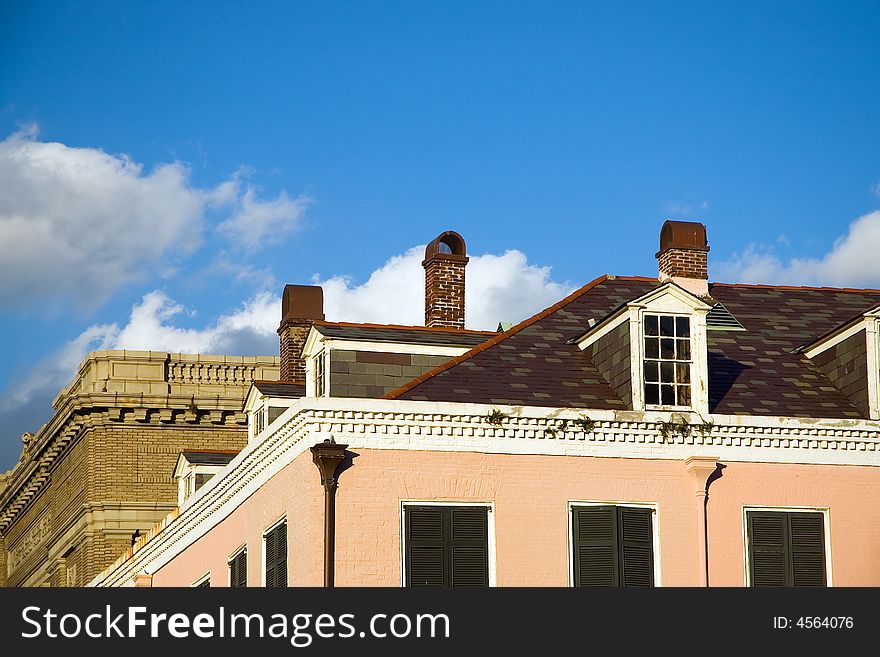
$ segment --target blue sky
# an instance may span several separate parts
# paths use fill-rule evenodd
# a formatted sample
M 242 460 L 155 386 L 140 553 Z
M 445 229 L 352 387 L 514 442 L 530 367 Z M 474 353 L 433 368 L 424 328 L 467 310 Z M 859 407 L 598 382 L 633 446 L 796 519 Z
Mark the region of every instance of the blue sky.
M 16 462 L 22 431 L 35 431 L 50 415 L 49 401 L 71 378 L 81 354 L 101 346 L 276 354 L 277 297 L 284 283 L 322 282 L 328 294 L 328 319 L 418 322 L 421 314 L 419 254 L 411 250 L 449 227 L 464 234 L 472 256 L 468 323 L 479 328 L 521 319 L 602 273 L 654 275 L 659 226 L 665 218 L 705 220 L 709 230 L 713 280 L 880 286 L 880 40 L 878 3 L 310 2 L 68 3 L 57 1 L 0 4 L 0 339 L 0 471 Z

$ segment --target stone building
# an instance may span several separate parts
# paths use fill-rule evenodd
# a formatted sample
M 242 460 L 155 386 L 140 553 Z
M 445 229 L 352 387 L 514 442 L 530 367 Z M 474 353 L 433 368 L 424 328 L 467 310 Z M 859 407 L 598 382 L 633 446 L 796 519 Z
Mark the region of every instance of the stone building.
M 253 381 L 278 379 L 278 357 L 242 357 L 180 354 L 151 351 L 96 351 L 85 356 L 72 383 L 53 400 L 54 416 L 35 434 L 25 433 L 19 463 L 0 478 L 0 586 L 72 586 L 85 584 L 130 546 L 134 536 L 144 533 L 177 506 L 178 487 L 172 475 L 181 452 L 188 450 L 239 450 L 247 443 L 247 421 L 241 405 Z

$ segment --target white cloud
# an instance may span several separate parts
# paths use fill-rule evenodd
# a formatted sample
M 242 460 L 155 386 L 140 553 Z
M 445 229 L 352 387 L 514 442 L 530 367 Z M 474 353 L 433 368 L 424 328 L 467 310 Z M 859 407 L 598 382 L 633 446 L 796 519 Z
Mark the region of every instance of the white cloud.
M 221 224 L 223 233 L 237 244 L 256 249 L 266 237 L 287 234 L 301 217 L 306 202 L 281 192 L 276 199 L 259 200 L 253 187 L 242 182 L 241 171 L 212 189 L 201 189 L 190 184 L 188 167 L 178 162 L 160 165 L 147 174 L 141 165 L 123 155 L 112 155 L 98 149 L 69 147 L 64 144 L 38 141 L 33 126 L 0 140 L 0 310 L 76 301 L 90 309 L 99 306 L 118 288 L 154 270 L 161 275 L 175 270 L 172 256 L 191 254 L 202 242 L 204 215 L 207 208 L 228 208 L 232 215 Z
M 702 213 L 709 209 L 709 202 L 705 200 L 695 204 L 691 204 L 679 202 L 669 202 L 664 207 L 665 212 L 669 214 L 683 216 L 691 216 L 699 212 Z
M 487 255 L 471 256 L 466 272 L 466 324 L 468 328 L 495 330 L 499 321 L 517 322 L 554 303 L 574 289 L 571 284 L 552 281 L 550 268 L 529 264 L 524 253 L 511 249 L 502 255 Z M 360 285 L 354 284 L 349 277 L 336 275 L 325 280 L 316 277 L 313 282 L 324 287 L 325 314 L 329 320 L 408 324 L 418 325 L 424 323 L 424 271 L 421 265 L 425 247 L 421 245 L 391 258 Z
M 99 349 L 127 349 L 243 355 L 269 355 L 278 353 L 277 327 L 280 319 L 280 296 L 267 292 L 256 294 L 235 309 L 200 327 L 192 328 L 181 326 L 180 318 L 192 317 L 193 313 L 158 290 L 154 290 L 133 305 L 126 324 L 95 324 L 39 362 L 34 369 L 5 391 L 0 404 L 0 424 L 5 438 L 0 453 L 11 464 L 21 446 L 16 442 L 22 431 L 33 431 L 50 416 L 49 401 L 71 381 L 81 360 L 87 352 Z M 554 303 L 572 291 L 574 286 L 552 280 L 550 268 L 529 264 L 523 252 L 512 250 L 500 255 L 472 255 L 467 271 L 466 304 L 468 327 L 495 330 L 499 321 L 517 322 Z M 419 325 L 424 322 L 424 272 L 421 266 L 424 249 L 423 244 L 390 259 L 371 274 L 366 282 L 357 285 L 345 276 L 333 276 L 324 281 L 314 280 L 324 287 L 325 311 L 328 320 L 410 324 Z
M 712 266 L 713 278 L 733 282 L 752 283 L 876 287 L 880 285 L 880 211 L 875 211 L 859 218 L 850 225 L 847 234 L 837 239 L 831 249 L 824 256 L 817 258 L 792 258 L 783 261 L 770 246 L 749 245 L 742 254 L 736 254 L 730 259 Z
M 254 251 L 265 245 L 279 242 L 298 227 L 306 209 L 312 200 L 306 197 L 292 198 L 282 191 L 276 199 L 269 201 L 262 201 L 256 198 L 256 192 L 252 186 L 246 184 L 243 195 L 236 189 L 237 196 L 236 207 L 231 217 L 221 223 L 218 227 L 219 232 L 225 236 L 234 244 L 242 246 L 245 250 Z
M 879 197 L 880 197 L 880 182 L 879 182 L 873 186 L 872 189 L 873 194 Z

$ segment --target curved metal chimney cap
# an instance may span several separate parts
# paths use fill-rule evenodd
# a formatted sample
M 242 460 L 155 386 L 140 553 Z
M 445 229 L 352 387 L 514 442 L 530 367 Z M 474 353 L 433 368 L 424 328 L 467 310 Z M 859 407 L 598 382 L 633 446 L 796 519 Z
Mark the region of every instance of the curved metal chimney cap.
M 454 231 L 449 230 L 442 233 L 427 245 L 425 253 L 425 260 L 437 255 L 443 255 L 466 256 L 466 245 L 464 240 L 461 235 Z
M 283 291 L 282 300 L 282 321 L 295 319 L 324 320 L 323 303 L 323 289 L 319 286 L 295 285 L 286 285 Z
M 662 226 L 660 234 L 660 249 L 657 256 L 671 249 L 710 251 L 707 241 L 707 233 L 705 224 L 697 222 L 667 220 Z

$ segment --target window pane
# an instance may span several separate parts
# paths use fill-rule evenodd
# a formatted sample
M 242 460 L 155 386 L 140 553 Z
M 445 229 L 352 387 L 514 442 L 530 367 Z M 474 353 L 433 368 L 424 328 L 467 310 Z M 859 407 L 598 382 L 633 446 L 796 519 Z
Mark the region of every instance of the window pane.
M 659 386 L 655 384 L 645 384 L 645 403 L 654 405 L 659 404 Z
M 690 385 L 683 385 L 681 386 L 677 386 L 677 404 L 680 406 L 690 406 Z
M 689 339 L 678 339 L 677 342 L 677 347 L 678 353 L 677 358 L 680 360 L 690 360 L 690 346 Z
M 679 337 L 685 337 L 689 336 L 689 318 L 685 317 L 678 317 L 675 319 L 676 323 L 676 335 Z
M 659 357 L 659 338 L 645 337 L 645 358 L 653 358 L 655 359 Z
M 661 385 L 661 403 L 664 405 L 675 405 L 675 387 L 672 385 Z
M 660 316 L 660 336 L 674 336 L 674 318 L 671 316 Z
M 645 318 L 645 335 L 655 336 L 659 335 L 659 320 L 658 316 L 651 315 L 647 315 Z
M 690 365 L 687 363 L 675 363 L 676 375 L 676 383 L 683 384 L 690 384 Z
M 664 359 L 675 359 L 675 340 L 670 338 L 662 338 L 660 341 L 660 357 Z
M 660 381 L 664 383 L 674 383 L 674 362 L 660 362 Z
M 647 382 L 659 382 L 659 363 L 655 361 L 647 361 L 644 366 L 645 380 Z

